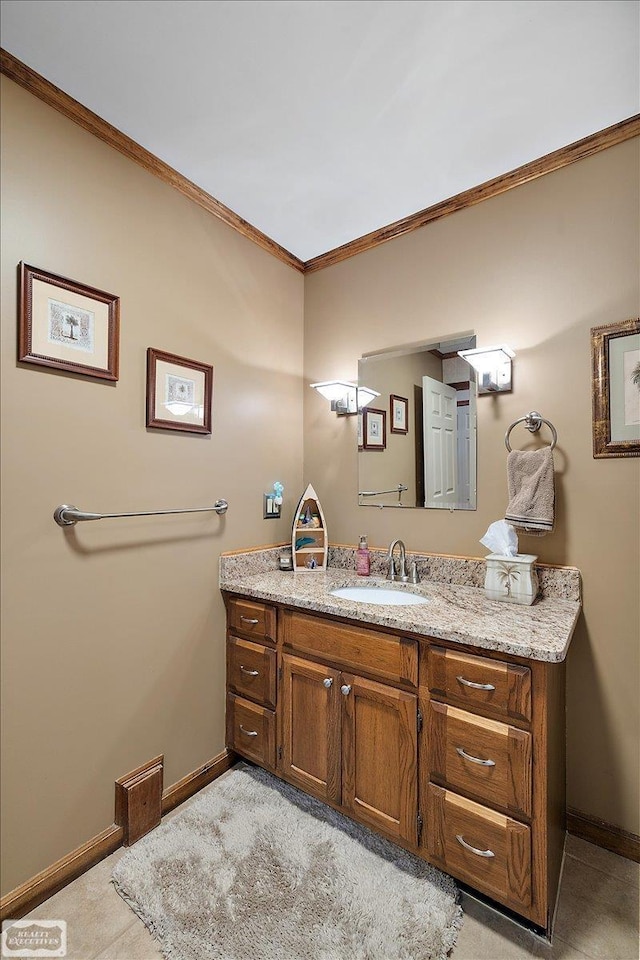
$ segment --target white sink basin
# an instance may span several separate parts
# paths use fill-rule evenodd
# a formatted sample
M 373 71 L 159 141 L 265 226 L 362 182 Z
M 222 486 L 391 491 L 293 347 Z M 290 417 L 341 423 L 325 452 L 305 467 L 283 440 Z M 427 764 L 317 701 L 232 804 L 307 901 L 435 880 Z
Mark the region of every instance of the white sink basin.
M 356 602 L 364 602 L 372 604 L 391 605 L 412 605 L 428 603 L 428 599 L 424 597 L 405 590 L 396 590 L 372 587 L 357 586 L 355 587 L 343 587 L 330 591 L 331 595 Z

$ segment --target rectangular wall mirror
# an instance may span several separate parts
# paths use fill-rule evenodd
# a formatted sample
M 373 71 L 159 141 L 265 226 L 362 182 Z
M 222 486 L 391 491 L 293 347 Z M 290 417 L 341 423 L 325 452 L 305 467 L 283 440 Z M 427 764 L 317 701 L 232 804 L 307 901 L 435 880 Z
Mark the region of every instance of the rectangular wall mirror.
M 476 510 L 476 413 L 477 391 L 474 370 L 456 351 L 476 347 L 475 334 L 465 334 L 435 342 L 396 348 L 373 354 L 365 354 L 359 362 L 358 383 L 378 392 L 380 396 L 369 403 L 358 416 L 359 506 L 405 507 Z

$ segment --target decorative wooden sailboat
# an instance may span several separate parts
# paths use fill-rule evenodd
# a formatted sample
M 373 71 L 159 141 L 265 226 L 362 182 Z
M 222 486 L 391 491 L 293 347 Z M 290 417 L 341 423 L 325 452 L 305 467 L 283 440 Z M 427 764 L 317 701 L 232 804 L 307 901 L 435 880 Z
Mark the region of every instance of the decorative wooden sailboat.
M 292 534 L 292 545 L 293 567 L 294 572 L 310 572 L 326 570 L 327 566 L 328 538 L 324 516 L 320 502 L 313 487 L 309 484 L 299 502 L 294 515 Z

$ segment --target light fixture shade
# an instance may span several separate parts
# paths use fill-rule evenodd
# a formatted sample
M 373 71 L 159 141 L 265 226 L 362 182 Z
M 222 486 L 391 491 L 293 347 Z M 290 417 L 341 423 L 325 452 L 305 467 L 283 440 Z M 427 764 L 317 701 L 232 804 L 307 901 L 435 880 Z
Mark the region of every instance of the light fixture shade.
M 341 400 L 351 392 L 356 390 L 356 385 L 355 383 L 338 380 L 331 380 L 313 383 L 312 382 L 311 387 L 317 390 L 322 396 L 331 401 L 336 401 Z
M 467 361 L 478 372 L 478 394 L 501 392 L 509 392 L 512 388 L 512 359 L 516 354 L 507 344 L 489 347 L 458 351 L 458 355 Z
M 495 369 L 497 364 L 508 362 L 515 356 L 515 352 L 511 348 L 506 345 L 484 348 L 480 348 L 458 351 L 458 355 L 467 360 L 477 371 L 481 373 L 485 371 Z
M 380 394 L 368 387 L 358 387 L 355 383 L 337 380 L 312 383 L 311 387 L 315 389 L 323 396 L 331 402 L 331 409 L 339 415 L 352 415 Z
M 380 393 L 372 389 L 365 386 L 359 386 L 357 389 L 357 402 L 358 410 L 365 406 L 374 399 L 380 396 Z

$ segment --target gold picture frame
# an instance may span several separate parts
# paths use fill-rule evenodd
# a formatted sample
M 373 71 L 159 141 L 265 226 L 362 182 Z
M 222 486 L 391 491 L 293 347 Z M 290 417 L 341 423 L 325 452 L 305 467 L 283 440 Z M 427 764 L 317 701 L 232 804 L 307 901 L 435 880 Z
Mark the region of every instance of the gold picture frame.
M 591 328 L 593 427 L 593 458 L 640 456 L 640 318 L 632 318 L 618 323 Z

